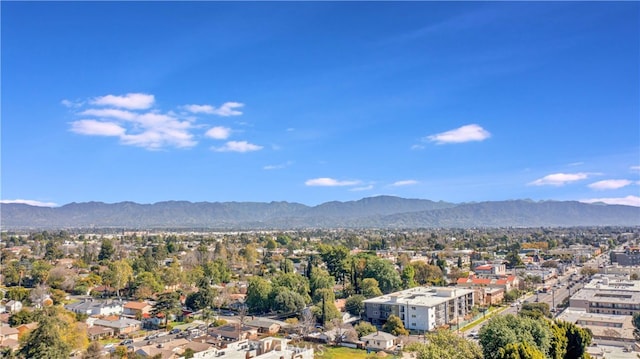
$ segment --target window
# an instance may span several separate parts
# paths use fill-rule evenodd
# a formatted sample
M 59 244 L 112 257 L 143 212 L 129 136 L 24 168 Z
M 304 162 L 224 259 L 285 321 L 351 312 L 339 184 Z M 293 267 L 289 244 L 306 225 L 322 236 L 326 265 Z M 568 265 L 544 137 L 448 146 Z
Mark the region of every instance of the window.
M 411 310 L 416 310 L 416 308 L 417 307 L 413 306 L 412 305 Z
M 413 318 L 414 318 L 417 316 L 414 314 L 410 316 Z
M 412 324 L 410 325 L 415 327 L 416 325 L 416 323 L 410 323 Z

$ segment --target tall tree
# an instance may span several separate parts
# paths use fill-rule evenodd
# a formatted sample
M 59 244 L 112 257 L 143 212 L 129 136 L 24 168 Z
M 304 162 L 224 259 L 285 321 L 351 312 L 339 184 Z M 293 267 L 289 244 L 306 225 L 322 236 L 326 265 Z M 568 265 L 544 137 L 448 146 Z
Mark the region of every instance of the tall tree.
M 270 308 L 270 304 L 269 300 L 272 289 L 272 284 L 263 278 L 259 277 L 252 277 L 249 281 L 247 289 L 246 303 L 250 312 L 257 313 L 262 313 L 267 312 Z
M 101 261 L 108 261 L 113 259 L 113 255 L 115 254 L 115 248 L 112 240 L 108 238 L 106 238 L 102 240 L 100 251 L 98 255 L 98 260 Z
M 165 321 L 165 328 L 168 323 L 169 316 L 179 314 L 181 311 L 180 297 L 179 293 L 175 292 L 167 292 L 159 295 L 157 300 L 152 309 L 151 314 L 155 316 L 159 314 L 164 315 Z
M 455 333 L 445 329 L 440 329 L 425 335 L 426 343 L 418 343 L 411 346 L 406 350 L 415 351 L 417 359 L 482 359 L 482 350 L 477 344 L 455 334 Z
M 383 325 L 382 330 L 396 336 L 408 335 L 409 331 L 405 329 L 404 324 L 401 319 L 397 316 L 392 314 L 388 317 L 387 322 Z
M 64 341 L 61 333 L 65 330 L 66 323 L 58 318 L 55 312 L 51 310 L 45 310 L 39 318 L 38 325 L 34 330 L 27 334 L 19 351 L 19 355 L 24 358 L 41 359 L 68 359 L 73 347 Z

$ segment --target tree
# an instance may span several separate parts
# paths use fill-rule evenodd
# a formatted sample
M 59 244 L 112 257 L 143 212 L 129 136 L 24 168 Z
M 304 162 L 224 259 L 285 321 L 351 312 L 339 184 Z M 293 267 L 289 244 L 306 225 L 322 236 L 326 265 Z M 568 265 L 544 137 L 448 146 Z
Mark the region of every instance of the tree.
M 320 268 L 314 267 L 311 272 L 311 276 L 309 280 L 311 295 L 315 301 L 315 292 L 320 289 L 329 289 L 333 290 L 333 286 L 335 285 L 335 279 L 325 270 Z
M 27 324 L 35 321 L 36 317 L 35 318 L 35 313 L 28 310 L 22 310 L 20 311 L 12 314 L 9 318 L 9 324 L 11 327 L 15 327 L 23 324 Z
M 526 342 L 519 342 L 515 343 L 511 343 L 507 344 L 504 348 L 500 348 L 498 353 L 496 357 L 499 359 L 545 359 L 545 355 L 539 350 Z
M 365 299 L 364 295 L 357 294 L 347 298 L 345 305 L 346 311 L 355 316 L 360 317 L 364 311 L 365 307 L 363 302 Z
M 270 308 L 270 304 L 269 300 L 270 294 L 272 290 L 272 285 L 268 281 L 263 278 L 259 277 L 252 277 L 249 281 L 247 290 L 246 303 L 250 312 L 255 313 L 262 313 L 267 312 Z
M 634 334 L 636 340 L 640 341 L 640 312 L 636 312 L 633 316 Z
M 414 278 L 416 282 L 420 285 L 440 285 L 444 284 L 444 278 L 442 270 L 438 266 L 430 265 L 424 262 L 413 262 L 409 265 L 414 268 L 415 275 Z
M 315 297 L 317 297 L 317 301 L 315 305 L 312 309 L 317 318 L 319 318 L 323 326 L 324 325 L 334 319 L 342 317 L 335 305 L 335 295 L 332 289 L 323 288 L 316 291 Z
M 534 319 L 539 319 L 543 317 L 551 318 L 551 314 L 549 304 L 544 302 L 530 303 L 527 302 L 522 304 L 522 306 L 518 314 L 522 316 L 526 316 L 530 317 Z
M 346 274 L 347 260 L 349 256 L 349 249 L 341 245 L 336 246 L 322 245 L 318 247 L 320 255 L 327 267 L 328 273 L 334 277 L 336 282 L 343 282 Z
M 402 271 L 401 276 L 402 284 L 402 288 L 405 289 L 411 288 L 416 286 L 417 284 L 415 281 L 415 272 L 414 268 L 410 266 L 406 266 Z
M 591 332 L 587 329 L 581 328 L 571 322 L 559 321 L 557 324 L 559 328 L 563 329 L 565 331 L 567 339 L 567 348 L 565 356 L 565 359 L 576 359 L 583 358 L 586 349 L 591 343 L 592 337 Z
M 477 344 L 470 341 L 455 334 L 455 333 L 445 329 L 440 329 L 425 335 L 426 340 L 426 344 L 417 343 L 407 348 L 407 350 L 416 351 L 416 355 L 417 359 L 482 359 L 482 352 L 480 348 Z
M 107 238 L 106 238 L 102 240 L 100 251 L 98 255 L 98 260 L 101 261 L 111 261 L 115 252 L 115 248 L 113 243 L 111 239 Z
M 108 284 L 112 286 L 116 291 L 118 297 L 120 297 L 120 290 L 128 286 L 130 282 L 133 278 L 133 269 L 126 260 L 119 260 L 114 262 L 110 262 L 108 266 L 109 269 L 104 273 L 103 280 Z
M 151 313 L 154 317 L 160 314 L 164 315 L 165 319 L 165 328 L 166 326 L 170 315 L 174 315 L 181 312 L 180 295 L 176 292 L 169 292 L 167 293 L 163 293 L 158 296 L 158 298 L 151 311 Z
M 39 325 L 32 331 L 27 334 L 22 346 L 19 351 L 19 355 L 26 358 L 41 359 L 68 359 L 71 352 L 72 346 L 65 342 L 62 337 L 62 332 L 64 331 L 66 323 L 59 319 L 56 315 L 54 311 L 48 310 L 43 312 L 38 321 Z
M 552 332 L 547 322 L 537 320 L 527 317 L 519 317 L 509 314 L 494 317 L 485 325 L 479 331 L 480 341 L 485 359 L 499 359 L 500 350 L 505 348 L 509 344 L 524 342 L 532 345 L 542 353 L 546 355 L 550 351 Z
M 361 322 L 354 327 L 358 335 L 358 339 L 369 334 L 374 333 L 378 330 L 375 326 L 368 322 L 361 321 Z
M 311 298 L 309 294 L 310 290 L 309 280 L 305 277 L 299 274 L 291 272 L 286 273 L 281 273 L 272 279 L 272 284 L 274 288 L 282 287 L 293 291 L 301 295 L 305 301 L 305 303 L 311 303 Z
M 387 321 L 382 328 L 382 330 L 396 336 L 407 335 L 409 334 L 409 331 L 405 329 L 404 325 L 401 319 L 397 316 L 392 314 L 388 317 Z
M 380 290 L 384 293 L 388 293 L 399 290 L 401 288 L 402 282 L 400 276 L 391 262 L 377 257 L 372 257 L 368 259 L 363 275 L 364 278 L 373 278 L 378 281 Z
M 587 266 L 583 266 L 580 271 L 581 274 L 589 277 L 594 275 L 598 273 L 598 269 L 594 267 Z
M 523 265 L 523 262 L 520 256 L 517 251 L 516 252 L 515 250 L 508 253 L 505 258 L 509 263 L 509 265 L 508 263 L 509 268 L 515 268 Z
M 278 291 L 274 290 L 275 294 L 272 303 L 273 303 L 272 307 L 278 312 L 283 313 L 291 313 L 298 312 L 304 308 L 306 304 L 304 298 L 300 294 L 289 289 L 283 288 L 278 288 Z
M 101 344 L 97 341 L 92 341 L 87 349 L 86 353 L 84 354 L 83 359 L 101 359 L 102 357 L 102 350 L 103 348 Z
M 379 287 L 378 282 L 376 279 L 372 278 L 366 278 L 362 281 L 361 286 L 362 295 L 366 298 L 371 298 L 375 297 L 380 296 L 383 294 Z

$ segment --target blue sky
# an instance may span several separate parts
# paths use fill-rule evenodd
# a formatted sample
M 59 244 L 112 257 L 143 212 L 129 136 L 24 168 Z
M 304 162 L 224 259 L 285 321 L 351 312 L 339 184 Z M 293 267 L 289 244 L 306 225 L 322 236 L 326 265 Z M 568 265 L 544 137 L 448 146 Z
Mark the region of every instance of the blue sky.
M 52 205 L 91 201 L 152 203 L 167 200 L 210 201 L 290 201 L 313 205 L 332 200 L 345 201 L 383 194 L 455 202 L 519 199 L 600 201 L 640 206 L 640 4 L 633 2 L 407 2 L 401 3 L 379 2 L 188 2 L 1 2 L 2 201 Z

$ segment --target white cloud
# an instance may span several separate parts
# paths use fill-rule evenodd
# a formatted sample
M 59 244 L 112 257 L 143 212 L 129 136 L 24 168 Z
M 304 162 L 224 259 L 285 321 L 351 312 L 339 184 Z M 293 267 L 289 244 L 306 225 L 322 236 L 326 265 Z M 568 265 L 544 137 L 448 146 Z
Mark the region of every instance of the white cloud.
M 0 200 L 0 203 L 7 204 L 24 204 L 32 206 L 45 207 L 54 207 L 58 206 L 56 203 L 52 202 L 44 202 L 35 200 L 15 199 L 13 200 Z
M 272 170 L 283 169 L 293 164 L 293 161 L 288 161 L 285 163 L 274 165 L 266 165 L 262 168 L 265 170 Z
M 183 106 L 183 108 L 192 113 L 199 113 L 212 114 L 214 111 L 214 107 L 210 105 L 202 105 L 190 104 L 192 105 L 187 105 Z
M 231 129 L 226 127 L 221 126 L 217 126 L 208 130 L 205 134 L 205 136 L 210 137 L 208 138 L 223 140 L 228 138 L 229 137 L 231 133 Z
M 411 149 L 414 150 L 420 150 L 425 149 L 425 145 L 415 144 L 411 146 Z
M 580 202 L 589 203 L 598 203 L 598 202 L 615 205 L 624 205 L 640 207 L 640 197 L 638 196 L 628 195 L 630 196 L 615 198 L 597 198 L 580 200 Z
M 367 185 L 369 186 L 357 187 L 349 189 L 349 191 L 366 191 L 371 190 L 375 187 L 372 185 Z
M 110 106 L 135 110 L 149 109 L 154 104 L 155 100 L 154 95 L 139 93 L 130 93 L 123 96 L 109 95 L 98 97 L 91 100 L 91 104 L 103 106 Z
M 574 173 L 570 174 L 564 173 L 557 173 L 548 175 L 529 183 L 529 185 L 533 185 L 540 186 L 545 185 L 558 186 L 562 186 L 569 183 L 585 179 L 589 177 L 589 174 L 585 173 Z
M 397 187 L 402 186 L 406 186 L 418 184 L 419 182 L 415 180 L 400 180 L 402 181 L 397 181 L 390 185 L 393 186 Z
M 310 179 L 304 182 L 306 186 L 320 186 L 327 187 L 346 186 L 350 186 L 357 185 L 361 183 L 360 181 L 341 181 L 331 178 L 316 178 L 314 179 Z
M 130 121 L 134 120 L 136 118 L 137 114 L 129 111 L 117 109 L 99 109 L 91 108 L 93 109 L 88 109 L 80 113 L 80 115 L 92 116 L 101 117 L 112 118 Z
M 629 168 L 633 171 L 640 171 L 640 166 L 632 166 Z
M 242 115 L 242 111 L 235 110 L 244 106 L 244 104 L 237 102 L 226 102 L 221 106 L 217 108 L 213 106 L 209 105 L 202 105 L 192 104 L 183 106 L 184 109 L 190 112 L 194 113 L 198 113 L 211 114 L 225 117 Z
M 470 124 L 448 131 L 428 136 L 424 139 L 428 141 L 438 144 L 457 143 L 461 143 L 473 141 L 482 141 L 490 137 L 490 133 L 478 125 L 474 124 Z
M 77 121 L 71 122 L 71 131 L 80 134 L 84 135 L 105 136 L 123 136 L 125 133 L 125 129 L 116 123 L 110 122 L 102 122 L 94 120 L 79 120 Z
M 217 108 L 214 112 L 214 114 L 221 116 L 227 117 L 228 116 L 235 116 L 242 115 L 242 112 L 234 109 L 239 108 L 243 108 L 244 104 L 236 102 L 225 102 L 221 107 Z
M 594 189 L 599 190 L 618 189 L 629 185 L 633 182 L 632 181 L 624 179 L 620 180 L 613 179 L 609 180 L 604 180 L 592 183 L 588 185 L 588 187 Z
M 217 152 L 238 152 L 242 153 L 256 151 L 260 150 L 264 147 L 249 143 L 246 141 L 228 141 L 224 146 L 220 147 L 212 147 L 213 150 Z

